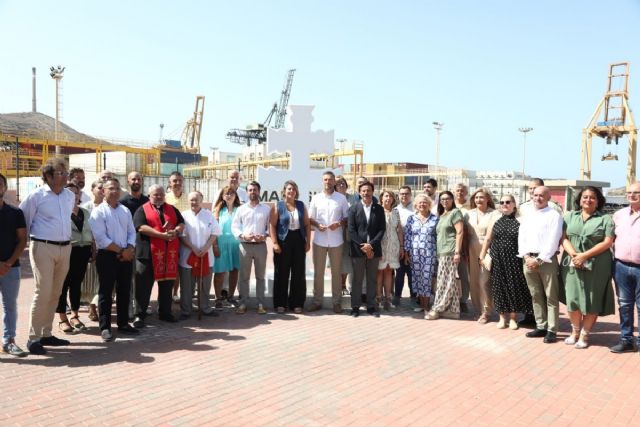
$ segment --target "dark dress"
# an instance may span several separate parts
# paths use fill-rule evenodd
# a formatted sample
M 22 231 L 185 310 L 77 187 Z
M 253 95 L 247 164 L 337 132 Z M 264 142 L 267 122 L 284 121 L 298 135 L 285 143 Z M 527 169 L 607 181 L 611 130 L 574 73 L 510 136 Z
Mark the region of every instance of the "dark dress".
M 490 281 L 496 311 L 500 313 L 508 313 L 515 312 L 533 314 L 532 300 L 523 272 L 523 260 L 517 257 L 518 251 L 518 235 L 520 223 L 513 215 L 501 217 L 494 223 L 490 251 L 492 262 Z

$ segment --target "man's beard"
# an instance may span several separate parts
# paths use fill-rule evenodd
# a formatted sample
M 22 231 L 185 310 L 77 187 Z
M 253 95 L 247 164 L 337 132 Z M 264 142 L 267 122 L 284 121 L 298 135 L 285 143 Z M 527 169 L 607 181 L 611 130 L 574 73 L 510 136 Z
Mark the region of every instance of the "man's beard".
M 132 192 L 136 192 L 140 191 L 141 187 L 141 184 L 131 184 L 131 186 L 130 187 Z

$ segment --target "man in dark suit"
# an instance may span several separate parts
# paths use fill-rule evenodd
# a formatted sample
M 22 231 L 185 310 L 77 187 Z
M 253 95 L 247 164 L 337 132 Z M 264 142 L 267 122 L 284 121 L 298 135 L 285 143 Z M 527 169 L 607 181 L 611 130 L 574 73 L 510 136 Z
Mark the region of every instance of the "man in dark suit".
M 352 309 L 351 314 L 354 318 L 359 316 L 359 308 L 362 302 L 362 284 L 366 271 L 366 292 L 369 297 L 367 301 L 367 312 L 379 318 L 375 300 L 376 286 L 376 280 L 379 260 L 382 255 L 381 242 L 385 232 L 386 223 L 384 210 L 381 205 L 373 202 L 374 185 L 370 182 L 363 182 L 358 188 L 361 200 L 350 207 L 348 218 L 348 230 L 351 241 L 349 249 L 353 268 L 352 301 Z

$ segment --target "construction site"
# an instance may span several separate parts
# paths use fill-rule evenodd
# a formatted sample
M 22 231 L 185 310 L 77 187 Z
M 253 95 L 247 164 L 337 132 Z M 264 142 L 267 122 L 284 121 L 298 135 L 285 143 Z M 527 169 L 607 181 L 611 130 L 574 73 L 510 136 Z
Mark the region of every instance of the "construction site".
M 56 118 L 37 112 L 36 95 L 36 69 L 32 68 L 32 112 L 0 114 L 0 172 L 9 178 L 9 188 L 17 199 L 39 185 L 40 167 L 51 156 L 63 157 L 71 167 L 84 168 L 88 181 L 95 178 L 101 170 L 109 169 L 121 178 L 134 169 L 145 175 L 146 184 L 158 183 L 165 184 L 172 171 L 180 171 L 185 177 L 186 189 L 200 189 L 207 201 L 215 200 L 220 187 L 226 180 L 230 171 L 239 169 L 245 182 L 258 178 L 258 167 L 273 167 L 285 170 L 290 166 L 290 153 L 270 154 L 268 150 L 267 129 L 285 129 L 288 106 L 296 70 L 288 69 L 278 98 L 263 121 L 240 128 L 230 129 L 226 134 L 226 140 L 238 145 L 238 151 L 221 151 L 213 141 L 209 154 L 203 154 L 201 136 L 205 113 L 205 96 L 196 96 L 193 111 L 188 113 L 179 139 L 165 139 L 161 136 L 157 141 L 137 141 L 94 137 L 80 132 L 59 120 L 61 105 L 60 83 L 64 76 L 64 66 L 50 68 L 50 75 L 56 85 Z M 428 178 L 436 178 L 440 189 L 453 189 L 458 182 L 467 185 L 470 190 L 485 186 L 497 197 L 510 192 L 520 203 L 527 199 L 526 186 L 530 178 L 524 171 L 524 153 L 522 170 L 476 170 L 446 167 L 440 164 L 440 133 L 443 123 L 432 122 L 436 133 L 434 164 L 407 162 L 385 163 L 365 163 L 365 142 L 359 140 L 335 139 L 334 152 L 310 153 L 310 164 L 317 169 L 339 169 L 353 188 L 358 176 L 364 175 L 379 188 L 396 189 L 406 184 L 416 191 L 420 191 Z M 597 137 L 608 150 L 598 161 L 618 161 L 617 147 L 627 144 L 626 184 L 636 180 L 636 158 L 637 130 L 629 104 L 629 62 L 610 64 L 605 92 L 583 131 L 578 179 L 547 177 L 555 201 L 564 206 L 570 204 L 574 189 L 588 184 L 607 189 L 609 182 L 592 181 L 593 137 Z M 526 135 L 533 128 L 520 128 L 526 146 Z

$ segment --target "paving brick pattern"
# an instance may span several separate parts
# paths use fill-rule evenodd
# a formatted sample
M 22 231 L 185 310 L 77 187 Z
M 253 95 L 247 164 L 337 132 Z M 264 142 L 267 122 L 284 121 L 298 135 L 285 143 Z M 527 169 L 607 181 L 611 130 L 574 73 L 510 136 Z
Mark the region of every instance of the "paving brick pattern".
M 49 354 L 20 359 L 0 354 L 0 381 L 4 385 L 0 398 L 0 425 L 280 425 L 308 426 L 331 425 L 525 426 L 534 425 L 637 425 L 640 420 L 640 356 L 636 354 L 611 355 L 607 347 L 618 341 L 618 316 L 600 318 L 589 349 L 579 351 L 560 342 L 550 345 L 524 337 L 525 330 L 497 330 L 494 322 L 481 326 L 471 319 L 426 321 L 406 307 L 374 318 L 364 313 L 356 319 L 325 310 L 311 314 L 259 315 L 253 310 L 242 317 L 227 310 L 218 318 L 191 319 L 175 324 L 161 323 L 152 318 L 138 338 L 122 338 L 107 344 L 101 342 L 96 323 L 87 321 L 88 332 L 69 336 L 71 347 L 48 348 Z M 19 343 L 23 345 L 27 335 L 28 310 L 33 288 L 33 279 L 25 278 L 20 292 Z M 570 326 L 563 311 L 560 339 L 564 338 Z

